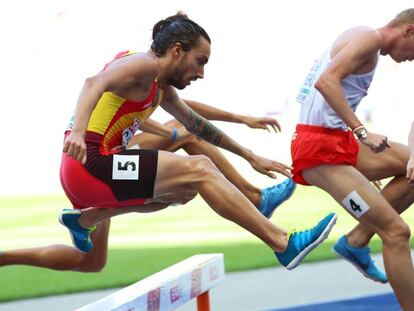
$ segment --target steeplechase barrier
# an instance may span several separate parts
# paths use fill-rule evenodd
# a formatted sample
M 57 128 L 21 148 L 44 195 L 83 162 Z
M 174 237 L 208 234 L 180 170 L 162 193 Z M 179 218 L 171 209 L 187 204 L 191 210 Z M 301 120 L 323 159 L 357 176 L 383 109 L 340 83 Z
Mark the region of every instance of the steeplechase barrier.
M 164 311 L 173 310 L 195 298 L 197 299 L 197 311 L 210 311 L 209 290 L 224 280 L 224 261 L 223 254 L 199 254 L 182 261 L 148 277 L 110 295 L 78 309 L 78 311 L 89 311 L 96 310 L 103 311 L 107 310 L 128 311 Z

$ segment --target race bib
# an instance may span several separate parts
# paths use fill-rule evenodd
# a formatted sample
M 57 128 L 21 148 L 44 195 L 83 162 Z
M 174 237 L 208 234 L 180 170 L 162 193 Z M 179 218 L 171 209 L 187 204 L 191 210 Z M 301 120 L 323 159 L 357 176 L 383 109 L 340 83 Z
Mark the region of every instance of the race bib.
M 357 218 L 359 218 L 363 215 L 369 210 L 369 206 L 368 205 L 360 196 L 356 191 L 352 191 L 342 202 L 346 209 Z
M 112 180 L 139 180 L 139 155 L 121 155 L 113 154 L 113 169 Z

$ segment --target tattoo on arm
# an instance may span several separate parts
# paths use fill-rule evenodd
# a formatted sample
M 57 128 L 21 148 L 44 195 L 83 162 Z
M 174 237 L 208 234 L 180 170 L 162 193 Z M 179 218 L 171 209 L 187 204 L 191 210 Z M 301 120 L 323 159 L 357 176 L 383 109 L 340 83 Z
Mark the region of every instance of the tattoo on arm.
M 215 145 L 220 146 L 220 143 L 223 137 L 223 132 L 205 119 L 197 114 L 193 111 L 191 111 L 190 120 L 192 124 L 189 130 L 198 136 Z

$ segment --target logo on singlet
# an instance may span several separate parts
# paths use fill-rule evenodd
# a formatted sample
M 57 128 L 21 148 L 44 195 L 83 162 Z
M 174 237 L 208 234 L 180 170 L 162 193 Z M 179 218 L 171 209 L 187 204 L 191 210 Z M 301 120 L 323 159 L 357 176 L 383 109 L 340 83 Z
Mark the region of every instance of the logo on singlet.
M 122 137 L 122 139 L 123 145 L 127 145 L 134 135 L 139 129 L 141 126 L 141 122 L 139 119 L 135 119 L 132 125 L 127 128 L 123 130 Z
M 305 80 L 300 88 L 299 92 L 296 98 L 297 102 L 303 104 L 306 100 L 309 94 L 311 94 L 313 86 L 314 83 L 322 64 L 323 63 L 319 60 L 315 60 L 312 66 L 310 71 L 306 77 Z
M 121 155 L 113 154 L 113 169 L 112 180 L 139 180 L 139 155 Z

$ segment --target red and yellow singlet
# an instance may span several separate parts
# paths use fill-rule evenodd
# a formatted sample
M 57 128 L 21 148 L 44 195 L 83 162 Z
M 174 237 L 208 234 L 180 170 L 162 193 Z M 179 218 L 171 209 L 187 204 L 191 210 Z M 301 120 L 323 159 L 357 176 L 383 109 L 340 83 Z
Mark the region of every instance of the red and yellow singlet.
M 157 170 L 158 150 L 120 150 L 114 147 L 126 144 L 131 138 L 142 122 L 146 120 L 161 103 L 164 93 L 155 80 L 146 99 L 142 101 L 134 101 L 119 96 L 111 92 L 105 92 L 98 101 L 91 115 L 87 128 L 85 139 L 87 147 L 87 160 L 85 166 L 63 153 L 60 175 L 62 185 L 68 197 L 76 208 L 82 208 L 91 206 L 98 207 L 117 207 L 141 204 L 153 196 L 154 186 Z M 133 54 L 133 52 L 127 51 L 118 54 L 115 59 Z M 69 132 L 72 128 L 74 117 L 68 127 Z M 107 64 L 103 70 L 107 68 Z

